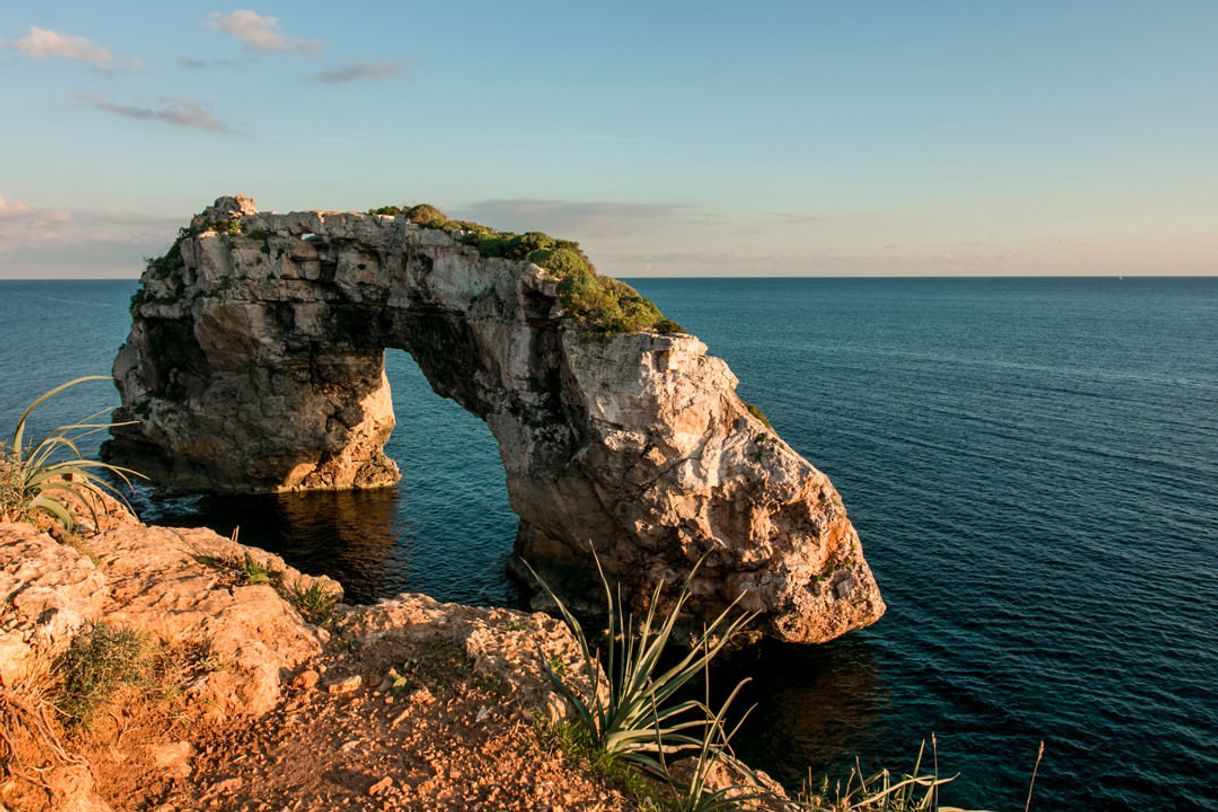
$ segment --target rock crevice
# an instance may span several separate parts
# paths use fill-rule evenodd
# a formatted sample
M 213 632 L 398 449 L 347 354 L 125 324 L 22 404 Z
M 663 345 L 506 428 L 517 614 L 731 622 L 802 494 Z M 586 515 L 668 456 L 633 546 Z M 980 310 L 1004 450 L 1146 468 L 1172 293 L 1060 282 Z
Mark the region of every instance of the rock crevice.
M 766 427 L 737 396 L 735 375 L 694 336 L 649 333 L 593 334 L 567 316 L 553 275 L 532 262 L 486 257 L 444 231 L 422 227 L 404 217 L 333 212 L 261 213 L 249 198 L 222 198 L 195 218 L 166 257 L 150 264 L 132 306 L 133 326 L 113 370 L 123 399 L 117 418 L 140 421 L 116 432 L 105 453 L 179 489 L 238 492 L 382 487 L 397 482 L 398 469 L 382 450 L 395 422 L 382 358 L 387 347 L 409 351 L 435 391 L 486 421 L 499 444 L 511 505 L 521 518 L 516 551 L 558 582 L 573 569 L 588 574 L 594 549 L 612 578 L 621 580 L 638 606 L 658 580 L 679 581 L 704 557 L 694 588 L 694 610 L 709 613 L 743 594 L 744 607 L 760 612 L 766 631 L 783 640 L 818 643 L 878 620 L 885 607 L 840 499 L 829 480 Z

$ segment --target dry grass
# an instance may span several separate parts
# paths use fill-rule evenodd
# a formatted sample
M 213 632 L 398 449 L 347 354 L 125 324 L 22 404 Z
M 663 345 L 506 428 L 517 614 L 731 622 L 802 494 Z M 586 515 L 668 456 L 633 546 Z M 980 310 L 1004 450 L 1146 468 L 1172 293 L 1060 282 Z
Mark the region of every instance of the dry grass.
M 49 668 L 44 667 L 29 674 L 14 686 L 0 686 L 0 786 L 13 779 L 44 788 L 48 787 L 40 775 L 50 767 L 66 764 L 84 764 L 84 759 L 68 751 L 63 743 L 56 704 L 57 682 Z

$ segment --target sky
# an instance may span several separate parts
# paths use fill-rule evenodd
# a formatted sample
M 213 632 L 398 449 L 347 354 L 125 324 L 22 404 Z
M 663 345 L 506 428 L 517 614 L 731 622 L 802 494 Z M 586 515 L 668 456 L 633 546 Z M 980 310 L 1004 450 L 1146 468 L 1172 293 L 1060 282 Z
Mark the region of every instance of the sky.
M 450 214 L 510 230 L 541 230 L 580 241 L 601 271 L 620 276 L 725 276 L 1183 275 L 1218 274 L 1218 2 L 1031 1 L 649 2 L 580 3 L 257 0 L 250 7 L 180 0 L 5 1 L 0 6 L 0 278 L 135 277 L 147 256 L 162 254 L 179 226 L 222 194 L 250 194 L 263 210 L 365 210 L 379 205 L 430 202 Z

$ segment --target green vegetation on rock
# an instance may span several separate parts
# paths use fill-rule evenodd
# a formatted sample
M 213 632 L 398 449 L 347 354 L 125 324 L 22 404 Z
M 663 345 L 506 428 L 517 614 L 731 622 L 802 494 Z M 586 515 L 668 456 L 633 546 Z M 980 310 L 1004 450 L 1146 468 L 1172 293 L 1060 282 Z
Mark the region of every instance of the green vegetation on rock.
M 63 691 L 58 703 L 59 710 L 71 721 L 88 726 L 99 709 L 104 706 L 115 691 L 123 687 L 146 688 L 152 684 L 159 652 L 154 644 L 134 631 L 98 622 L 74 638 L 70 646 L 57 662 L 57 670 L 63 681 Z
M 286 588 L 286 596 L 306 621 L 318 625 L 323 625 L 329 622 L 334 617 L 338 602 L 338 594 L 329 590 L 319 581 L 314 581 L 307 587 L 300 583 L 294 583 Z
M 159 257 L 145 259 L 147 272 L 157 279 L 165 279 L 183 268 L 185 264 L 181 254 L 181 246 L 184 241 L 194 235 L 193 230 L 187 227 L 179 228 L 177 236 L 172 244 L 165 254 Z
M 760 407 L 755 404 L 745 402 L 744 404 L 751 415 L 758 419 L 766 428 L 773 430 L 773 425 Z
M 181 272 L 186 266 L 181 251 L 182 244 L 187 240 L 209 230 L 229 237 L 242 235 L 242 224 L 239 218 L 213 220 L 201 228 L 181 227 L 174 241 L 162 256 L 145 258 L 146 272 L 156 279 L 165 280 Z M 141 286 L 132 297 L 129 308 L 134 311 L 148 299 L 145 289 Z M 270 236 L 268 232 L 258 228 L 248 236 L 265 240 Z M 175 292 L 180 297 L 185 291 L 185 284 L 180 279 Z M 269 246 L 265 246 L 262 253 L 269 253 Z
M 664 334 L 684 334 L 684 329 L 674 321 L 665 317 L 655 304 L 622 281 L 600 275 L 576 242 L 558 239 L 540 232 L 515 233 L 495 230 L 483 225 L 467 221 L 450 219 L 434 206 L 422 204 L 414 206 L 387 206 L 370 210 L 369 214 L 400 216 L 417 225 L 445 231 L 459 241 L 477 248 L 482 256 L 532 262 L 545 268 L 558 282 L 558 294 L 573 321 L 592 332 L 607 335 L 622 333 L 652 332 Z
M 72 505 L 91 514 L 93 521 L 97 525 L 97 508 L 103 506 L 98 495 L 107 492 L 126 503 L 107 477 L 120 480 L 129 487 L 132 477 L 143 477 L 139 473 L 123 467 L 85 458 L 80 451 L 80 443 L 87 438 L 125 423 L 95 422 L 105 410 L 91 415 L 77 422 L 56 427 L 36 443 L 27 444 L 25 438 L 28 420 L 39 406 L 62 391 L 85 382 L 112 380 L 107 376 L 85 376 L 55 387 L 33 401 L 19 417 L 10 442 L 0 442 L 0 520 L 28 520 L 41 513 L 60 523 L 65 530 L 74 530 L 76 523 Z

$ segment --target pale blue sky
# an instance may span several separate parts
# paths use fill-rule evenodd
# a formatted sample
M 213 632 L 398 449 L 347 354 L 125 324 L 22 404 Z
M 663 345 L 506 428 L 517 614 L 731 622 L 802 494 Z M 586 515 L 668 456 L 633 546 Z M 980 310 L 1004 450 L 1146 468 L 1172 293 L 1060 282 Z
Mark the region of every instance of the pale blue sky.
M 263 2 L 237 7 L 207 2 L 5 2 L 0 16 L 0 277 L 135 276 L 142 256 L 159 252 L 189 215 L 221 194 L 248 193 L 265 209 L 363 209 L 388 203 L 424 202 L 507 229 L 537 228 L 581 240 L 601 269 L 617 275 L 771 275 L 1214 274 L 1218 263 L 1218 2 L 1019 2 L 561 3 Z

